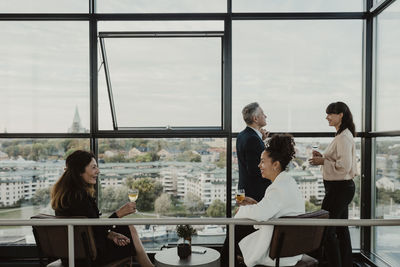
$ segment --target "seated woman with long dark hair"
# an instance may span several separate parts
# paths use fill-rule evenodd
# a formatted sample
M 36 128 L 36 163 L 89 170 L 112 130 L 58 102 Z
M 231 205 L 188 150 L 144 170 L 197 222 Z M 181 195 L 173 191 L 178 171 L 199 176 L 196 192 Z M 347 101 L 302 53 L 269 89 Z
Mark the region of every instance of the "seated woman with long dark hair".
M 84 216 L 90 218 L 99 218 L 99 212 L 95 197 L 95 185 L 100 172 L 93 154 L 87 151 L 77 150 L 67 157 L 65 171 L 53 187 L 51 193 L 51 204 L 57 216 Z M 149 259 L 145 251 L 134 226 L 131 225 L 127 226 L 118 226 L 116 229 L 108 226 L 92 226 L 97 249 L 97 254 L 96 265 L 100 265 L 130 256 L 135 256 L 140 265 L 145 267 L 153 265 Z M 109 217 L 112 218 L 121 218 L 136 211 L 136 203 L 132 202 L 128 202 Z M 67 260 L 63 259 L 64 263 Z

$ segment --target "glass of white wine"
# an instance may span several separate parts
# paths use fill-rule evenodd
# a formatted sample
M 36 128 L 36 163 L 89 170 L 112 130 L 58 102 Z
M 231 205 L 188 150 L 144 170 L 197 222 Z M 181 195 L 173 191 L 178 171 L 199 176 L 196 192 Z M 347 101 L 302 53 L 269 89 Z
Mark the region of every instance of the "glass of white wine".
M 245 190 L 243 189 L 237 189 L 236 196 L 235 194 L 236 201 L 240 203 L 241 202 L 245 199 Z
M 129 199 L 131 202 L 135 202 L 137 199 L 139 195 L 139 190 L 134 188 L 128 190 L 128 195 Z
M 135 202 L 137 199 L 139 195 L 139 190 L 135 188 L 130 189 L 128 191 L 128 195 L 130 202 Z M 138 212 L 136 208 L 136 212 L 134 213 L 137 213 Z

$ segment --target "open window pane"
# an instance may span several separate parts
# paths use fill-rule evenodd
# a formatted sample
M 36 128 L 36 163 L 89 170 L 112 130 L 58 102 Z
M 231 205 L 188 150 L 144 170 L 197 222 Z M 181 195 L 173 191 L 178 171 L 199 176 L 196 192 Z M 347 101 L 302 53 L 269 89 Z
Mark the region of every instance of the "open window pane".
M 166 38 L 104 38 L 104 46 L 106 51 L 111 84 L 118 128 L 129 127 L 160 127 L 164 128 L 173 127 L 221 127 L 222 122 L 221 113 L 222 74 L 221 69 L 222 64 L 221 37 L 182 37 L 176 38 L 168 37 Z M 110 110 L 104 73 L 99 76 L 100 81 L 99 85 L 100 97 L 104 96 L 108 99 L 100 98 L 99 103 L 101 113 Z M 99 128 L 103 129 L 108 126 L 101 124 Z
M 340 21 L 334 20 L 324 21 L 314 20 L 280 21 L 234 21 L 232 41 L 233 57 L 232 121 L 233 131 L 240 131 L 244 124 L 241 113 L 242 108 L 249 103 L 258 101 L 267 116 L 267 130 L 288 132 L 299 131 L 332 131 L 325 119 L 326 115 L 325 110 L 330 102 L 344 101 L 351 109 L 357 129 L 361 129 L 362 71 L 362 21 Z
M 65 163 L 65 159 L 68 154 L 77 149 L 89 150 L 89 139 L 0 139 L 0 205 L 1 209 L 0 216 L 1 219 L 28 219 L 32 216 L 40 213 L 55 214 L 50 205 L 50 188 L 58 179 L 64 171 Z M 31 227 L 4 226 L 0 228 L 0 244 L 12 245 L 19 244 L 35 244 Z
M 76 128 L 76 132 L 86 132 L 89 128 L 89 63 L 88 22 L 64 21 L 60 22 L 40 21 L 21 22 L 17 21 L 0 21 L 0 34 L 2 38 L 0 45 L 0 131 L 11 133 L 39 133 L 71 132 Z M 79 125 L 74 128 L 73 123 Z
M 225 217 L 226 181 L 226 140 L 221 138 L 176 138 L 172 139 L 99 139 L 99 158 L 101 191 L 99 199 L 100 207 L 104 215 L 109 214 L 128 201 L 127 189 L 131 187 L 139 188 L 139 196 L 136 202 L 139 213 L 129 215 L 133 218 L 144 217 L 148 218 L 167 217 Z M 146 249 L 153 250 L 159 250 L 162 245 L 179 241 L 173 226 L 137 226 L 140 237 Z M 225 231 L 221 228 L 221 234 L 213 237 L 199 234 L 192 239 L 192 243 L 223 243 L 225 236 Z M 203 230 L 204 226 L 196 226 L 199 232 Z

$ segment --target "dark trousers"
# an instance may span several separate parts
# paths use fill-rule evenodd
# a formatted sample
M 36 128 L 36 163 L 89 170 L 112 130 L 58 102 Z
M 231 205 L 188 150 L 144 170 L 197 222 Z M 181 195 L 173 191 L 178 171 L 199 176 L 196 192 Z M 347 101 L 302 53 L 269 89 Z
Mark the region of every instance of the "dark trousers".
M 118 246 L 111 240 L 107 239 L 105 251 L 103 253 L 99 252 L 97 263 L 100 264 L 104 264 L 127 257 L 132 256 L 136 256 L 136 251 L 134 246 L 133 241 L 129 227 L 125 225 L 119 225 L 114 229 L 112 230 L 116 232 L 124 235 L 130 239 L 130 243 L 128 245 L 121 247 L 122 246 Z
M 91 265 L 85 260 L 75 260 L 75 266 L 78 267 L 99 266 L 104 265 L 110 262 L 125 258 L 131 256 L 135 256 L 136 253 L 130 231 L 128 226 L 123 225 L 115 227 L 113 231 L 124 235 L 130 239 L 130 243 L 127 245 L 122 247 L 118 246 L 111 240 L 107 239 L 104 247 L 100 249 L 97 246 L 97 257 L 95 261 Z M 63 266 L 68 266 L 68 259 L 62 259 Z
M 235 257 L 234 255 L 235 262 L 235 266 L 239 266 L 239 264 L 238 260 L 236 256 L 240 254 L 241 255 L 240 249 L 238 245 L 238 244 L 243 238 L 252 233 L 255 231 L 254 226 L 250 225 L 236 225 L 235 228 Z M 224 267 L 229 266 L 229 233 L 227 233 L 225 241 L 223 246 L 221 250 L 221 267 Z
M 330 267 L 351 267 L 353 266 L 351 242 L 349 230 L 347 226 L 342 227 L 327 227 L 325 232 L 324 253 Z M 329 219 L 348 219 L 348 206 L 354 197 L 355 191 L 355 186 L 353 180 L 337 181 L 324 181 L 325 191 L 325 196 L 322 203 L 322 209 L 329 211 Z

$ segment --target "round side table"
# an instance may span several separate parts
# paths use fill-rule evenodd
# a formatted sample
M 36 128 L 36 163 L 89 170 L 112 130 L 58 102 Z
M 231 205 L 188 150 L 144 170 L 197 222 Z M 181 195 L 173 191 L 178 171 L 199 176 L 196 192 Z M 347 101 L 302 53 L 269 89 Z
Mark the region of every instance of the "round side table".
M 203 249 L 207 252 L 203 254 L 192 253 L 188 258 L 184 259 L 180 259 L 177 253 L 177 247 L 167 249 L 157 252 L 154 258 L 156 267 L 166 267 L 181 266 L 212 267 L 220 267 L 220 253 L 214 249 L 204 247 L 196 246 L 192 246 L 192 248 Z

